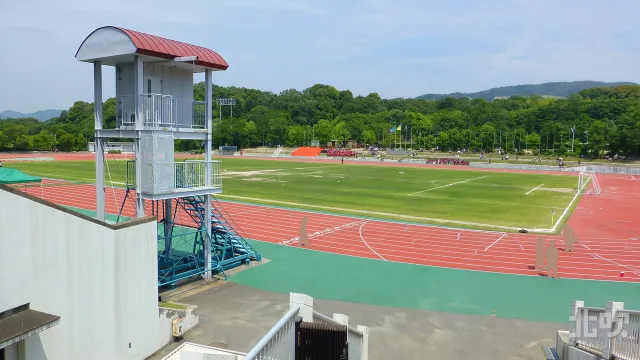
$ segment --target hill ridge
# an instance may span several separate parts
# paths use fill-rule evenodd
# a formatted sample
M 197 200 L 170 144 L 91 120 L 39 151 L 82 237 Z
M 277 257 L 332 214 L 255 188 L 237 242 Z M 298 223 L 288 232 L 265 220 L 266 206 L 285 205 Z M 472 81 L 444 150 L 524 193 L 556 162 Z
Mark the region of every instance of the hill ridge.
M 586 80 L 584 81 L 556 82 L 549 82 L 538 84 L 525 84 L 497 87 L 477 92 L 469 93 L 458 92 L 446 94 L 425 94 L 417 97 L 417 99 L 433 100 L 437 100 L 449 97 L 459 98 L 468 97 L 472 99 L 484 99 L 490 101 L 496 97 L 525 96 L 535 95 L 557 97 L 567 97 L 572 94 L 586 89 L 602 87 L 614 87 L 624 85 L 637 85 L 636 83 L 630 82 L 603 82 Z

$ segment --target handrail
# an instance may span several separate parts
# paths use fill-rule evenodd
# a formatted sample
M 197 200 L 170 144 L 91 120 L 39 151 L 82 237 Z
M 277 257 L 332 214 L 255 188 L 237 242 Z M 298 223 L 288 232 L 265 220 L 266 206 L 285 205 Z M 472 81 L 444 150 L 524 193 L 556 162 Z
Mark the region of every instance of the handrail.
M 313 313 L 314 318 L 318 318 L 326 322 L 327 322 L 339 325 L 343 325 L 343 324 L 330 317 L 327 316 L 314 310 Z M 363 332 L 357 329 L 347 326 L 348 330 L 359 335 L 363 335 Z
M 244 359 L 247 360 L 253 360 L 257 359 L 261 351 L 267 346 L 292 318 L 298 314 L 300 307 L 298 306 L 293 306 L 263 337 L 247 354 Z M 294 339 L 291 339 L 293 343 Z

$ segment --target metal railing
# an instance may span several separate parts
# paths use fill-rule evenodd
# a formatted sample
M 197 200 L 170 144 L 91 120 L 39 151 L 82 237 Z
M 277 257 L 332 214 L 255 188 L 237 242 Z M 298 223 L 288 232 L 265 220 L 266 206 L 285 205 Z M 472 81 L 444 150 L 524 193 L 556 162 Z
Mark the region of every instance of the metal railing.
M 576 343 L 582 347 L 601 352 L 608 347 L 609 337 L 609 330 L 603 325 L 607 324 L 606 314 L 606 309 L 599 308 L 582 307 L 578 309 L 577 320 Z
M 140 186 L 140 192 L 148 194 L 161 194 L 166 193 L 201 189 L 214 187 L 218 188 L 222 187 L 221 161 L 191 160 L 183 162 L 176 162 L 154 161 L 143 164 L 143 176 L 143 182 Z M 135 165 L 136 161 L 132 160 L 127 162 L 127 186 L 134 187 L 137 185 L 135 179 Z
M 170 95 L 156 94 L 142 94 L 140 100 L 142 108 L 142 123 L 143 127 L 148 129 L 175 128 L 181 128 L 206 129 L 206 102 L 202 101 L 195 101 L 191 99 L 177 99 Z M 118 104 L 118 127 L 135 127 L 136 123 L 136 111 L 134 99 L 133 95 L 122 95 Z
M 176 123 L 175 114 L 175 100 L 171 95 L 153 94 L 143 94 L 141 97 L 143 117 L 143 125 L 147 128 L 169 128 L 174 127 Z
M 176 190 L 185 189 L 190 189 L 204 187 L 222 187 L 221 161 L 192 160 L 188 160 L 181 163 L 174 163 L 175 185 Z M 210 164 L 210 170 L 211 172 L 209 181 L 207 181 L 208 173 L 207 165 Z
M 616 313 L 616 319 L 615 330 L 613 333 L 612 351 L 611 352 L 616 358 L 630 360 L 640 360 L 640 311 L 618 310 Z
M 601 358 L 607 359 L 634 360 L 640 360 L 640 311 L 624 310 L 624 303 L 609 301 L 604 308 L 585 307 L 583 301 L 573 301 L 572 310 L 570 340 L 569 345 L 591 353 Z
M 362 349 L 364 345 L 364 335 L 362 331 L 352 328 L 347 325 L 348 357 L 350 359 L 361 359 L 362 355 Z M 334 319 L 316 311 L 313 311 L 313 317 L 315 323 L 317 321 L 330 324 L 345 325 L 340 322 Z
M 135 122 L 136 114 L 135 103 L 132 95 L 122 95 L 120 98 L 118 113 L 119 113 L 118 123 L 118 127 L 122 126 L 127 127 L 135 127 Z
M 269 331 L 247 354 L 244 358 L 246 360 L 293 360 L 295 356 L 295 322 L 300 308 L 296 306 L 291 308 Z

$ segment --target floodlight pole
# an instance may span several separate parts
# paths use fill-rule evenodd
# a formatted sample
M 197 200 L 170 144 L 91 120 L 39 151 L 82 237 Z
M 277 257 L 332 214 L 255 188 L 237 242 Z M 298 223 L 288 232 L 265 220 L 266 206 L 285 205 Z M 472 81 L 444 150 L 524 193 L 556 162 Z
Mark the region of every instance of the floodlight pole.
M 231 98 L 220 98 L 216 99 L 217 104 L 219 107 L 219 119 L 221 122 L 222 118 L 222 107 L 225 106 L 230 106 L 231 116 L 231 120 L 233 116 L 233 106 L 237 104 L 236 103 L 235 99 Z

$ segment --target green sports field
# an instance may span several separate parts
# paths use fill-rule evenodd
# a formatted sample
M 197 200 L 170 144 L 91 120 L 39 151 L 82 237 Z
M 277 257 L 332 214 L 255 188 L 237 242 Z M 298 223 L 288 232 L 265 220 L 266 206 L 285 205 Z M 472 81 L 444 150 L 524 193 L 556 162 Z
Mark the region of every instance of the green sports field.
M 576 177 L 525 173 L 517 173 L 362 165 L 318 162 L 310 163 L 298 162 L 224 158 L 223 163 L 223 194 L 219 198 L 232 200 L 355 215 L 470 228 L 513 230 L 520 229 L 548 229 L 569 206 L 576 195 L 577 181 Z M 15 162 L 10 165 L 28 173 L 45 177 L 66 179 L 90 183 L 94 177 L 94 163 L 90 161 Z M 117 186 L 123 186 L 125 169 L 124 161 L 107 160 L 110 173 L 106 178 Z

